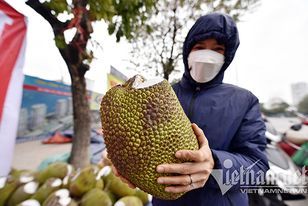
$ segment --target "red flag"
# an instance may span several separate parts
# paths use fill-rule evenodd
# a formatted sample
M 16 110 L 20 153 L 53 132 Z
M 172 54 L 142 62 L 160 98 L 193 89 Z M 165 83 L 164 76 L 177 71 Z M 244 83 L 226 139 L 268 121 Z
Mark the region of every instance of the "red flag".
M 5 176 L 9 173 L 12 161 L 17 129 L 19 113 L 22 95 L 23 76 L 22 69 L 24 57 L 26 34 L 27 25 L 26 24 L 26 18 L 3 0 L 0 0 L 0 177 Z

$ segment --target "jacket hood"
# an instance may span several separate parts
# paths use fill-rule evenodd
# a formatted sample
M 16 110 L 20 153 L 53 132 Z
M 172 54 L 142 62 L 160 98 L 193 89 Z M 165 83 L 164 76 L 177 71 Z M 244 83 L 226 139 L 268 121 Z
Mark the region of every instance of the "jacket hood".
M 215 12 L 204 16 L 200 17 L 192 27 L 188 33 L 184 42 L 183 49 L 183 58 L 185 69 L 185 71 L 182 79 L 182 83 L 187 84 L 191 84 L 191 86 L 208 86 L 222 83 L 224 72 L 232 61 L 235 55 L 237 49 L 239 45 L 239 37 L 237 28 L 235 23 L 231 17 L 225 14 Z M 189 71 L 188 62 L 188 56 L 190 52 L 193 47 L 197 42 L 205 40 L 210 38 L 214 38 L 220 43 L 225 44 L 225 62 L 222 67 L 218 75 L 214 79 L 209 82 L 205 83 L 198 83 L 192 79 Z

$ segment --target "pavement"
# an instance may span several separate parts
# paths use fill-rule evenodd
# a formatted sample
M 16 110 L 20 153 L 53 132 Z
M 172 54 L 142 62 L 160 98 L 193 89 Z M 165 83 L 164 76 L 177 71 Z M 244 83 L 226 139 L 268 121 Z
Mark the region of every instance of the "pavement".
M 40 139 L 35 141 L 32 141 L 16 144 L 14 154 L 13 163 L 13 167 L 17 169 L 23 169 L 36 170 L 40 164 L 43 160 L 54 155 L 58 155 L 64 153 L 70 152 L 72 144 L 71 143 L 61 144 L 42 144 Z

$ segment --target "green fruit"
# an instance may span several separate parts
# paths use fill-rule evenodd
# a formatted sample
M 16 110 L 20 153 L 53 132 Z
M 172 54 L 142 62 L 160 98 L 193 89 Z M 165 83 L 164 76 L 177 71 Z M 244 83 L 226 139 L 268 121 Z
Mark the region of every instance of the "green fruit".
M 28 199 L 36 192 L 39 185 L 37 182 L 32 181 L 32 182 L 27 183 L 23 185 L 22 185 L 16 189 L 9 199 L 7 203 L 8 206 L 14 206 Z
M 25 184 L 34 180 L 35 179 L 34 174 L 33 172 L 25 170 L 12 170 L 10 174 L 10 176 L 0 178 L 0 206 L 5 205 L 5 204 L 9 198 L 17 188 L 23 184 Z
M 160 81 L 145 81 L 142 77 L 138 75 L 128 80 L 124 85 L 118 85 L 110 89 L 102 99 L 101 108 L 101 119 L 103 132 L 108 154 L 112 162 L 120 174 L 142 190 L 153 195 L 161 199 L 175 199 L 180 197 L 183 193 L 176 194 L 164 192 L 165 186 L 157 183 L 157 178 L 161 176 L 172 175 L 170 174 L 160 174 L 156 172 L 156 168 L 159 164 L 168 163 L 180 163 L 184 161 L 175 158 L 175 153 L 179 150 L 197 150 L 199 146 L 189 120 L 185 114 L 171 86 L 166 80 Z
M 32 197 L 32 199 L 38 200 L 41 204 L 42 203 L 47 199 L 50 194 L 57 190 L 59 190 L 62 184 L 62 183 L 61 179 L 57 178 L 49 178 L 38 190 Z
M 77 170 L 74 171 L 72 171 L 72 173 L 64 177 L 62 181 L 62 188 L 70 189 L 69 188 L 69 186 L 73 177 L 75 177 L 76 174 L 80 172 Z
M 69 206 L 77 206 L 78 204 L 70 197 L 69 192 L 67 189 L 61 189 L 51 194 L 44 202 L 42 206 L 64 206 L 62 205 Z
M 24 201 L 17 205 L 18 206 L 40 206 L 41 204 L 36 200 L 30 199 L 25 201 Z
M 101 189 L 101 191 L 104 187 L 104 183 L 102 179 L 98 179 L 96 183 L 95 189 L 96 188 Z
M 117 200 L 116 196 L 110 191 L 106 189 L 104 191 L 106 192 L 110 199 L 112 203 L 113 206 Z
M 18 179 L 14 179 L 11 177 L 7 177 L 9 178 L 1 178 L 0 181 L 0 204 L 1 206 L 5 205 L 7 201 L 14 191 L 20 186 L 20 181 L 19 183 Z
M 135 190 L 130 188 L 126 183 L 122 182 L 120 178 L 116 177 L 112 172 L 112 170 L 110 166 L 106 166 L 103 168 L 104 172 L 102 178 L 103 178 L 105 185 L 105 189 L 109 190 L 111 192 L 119 198 L 126 196 L 130 196 L 135 194 Z
M 94 172 L 96 175 L 96 180 L 97 180 L 95 188 L 101 189 L 101 191 L 104 187 L 104 183 L 102 178 L 101 178 L 103 174 L 103 168 L 100 167 L 100 166 L 94 165 L 96 166 L 91 166 L 94 167 L 95 172 Z
M 99 189 L 95 188 L 91 190 L 84 195 L 81 201 L 80 206 L 112 206 L 112 202 L 107 193 Z
M 71 180 L 69 187 L 70 194 L 74 197 L 81 197 L 87 192 L 94 188 L 95 188 L 97 182 L 96 178 L 97 174 L 95 174 L 95 170 L 91 166 L 85 168 L 76 174 Z
M 11 170 L 9 175 L 15 178 L 19 177 L 23 175 L 24 176 L 28 174 L 29 175 L 30 175 L 34 176 L 35 172 L 28 170 L 20 170 L 12 168 L 12 170 Z
M 142 202 L 138 197 L 134 196 L 128 196 L 124 197 L 118 200 L 114 205 L 115 206 L 143 206 L 143 203 Z
M 26 172 L 26 173 L 31 171 L 25 170 L 20 170 L 13 168 L 12 168 L 9 174 L 11 176 L 15 177 L 19 177 L 21 174 Z
M 150 195 L 139 189 L 136 189 L 136 191 L 134 195 L 140 199 L 142 201 L 143 205 L 145 205 L 151 201 L 151 195 Z
M 73 170 L 72 166 L 66 163 L 62 162 L 57 162 L 51 164 L 46 168 L 42 171 L 39 173 L 37 178 L 40 184 L 42 184 L 48 179 L 52 177 L 62 179 L 69 175 Z

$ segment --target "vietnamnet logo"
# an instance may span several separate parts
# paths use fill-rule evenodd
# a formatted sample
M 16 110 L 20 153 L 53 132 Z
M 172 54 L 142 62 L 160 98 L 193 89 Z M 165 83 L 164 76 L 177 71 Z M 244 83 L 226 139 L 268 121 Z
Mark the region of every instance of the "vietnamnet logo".
M 222 194 L 223 195 L 229 191 L 233 187 L 240 187 L 241 192 L 250 193 L 262 192 L 263 193 L 292 193 L 296 194 L 308 192 L 307 187 L 307 182 L 305 176 L 308 171 L 303 166 L 302 171 L 298 170 L 296 172 L 292 171 L 283 171 L 278 169 L 274 167 L 270 167 L 270 168 L 266 173 L 261 170 L 257 171 L 252 169 L 260 160 L 257 161 L 247 167 L 241 166 L 239 170 L 234 170 L 232 160 L 226 159 L 223 164 L 224 169 L 213 169 L 211 174 L 217 182 Z

